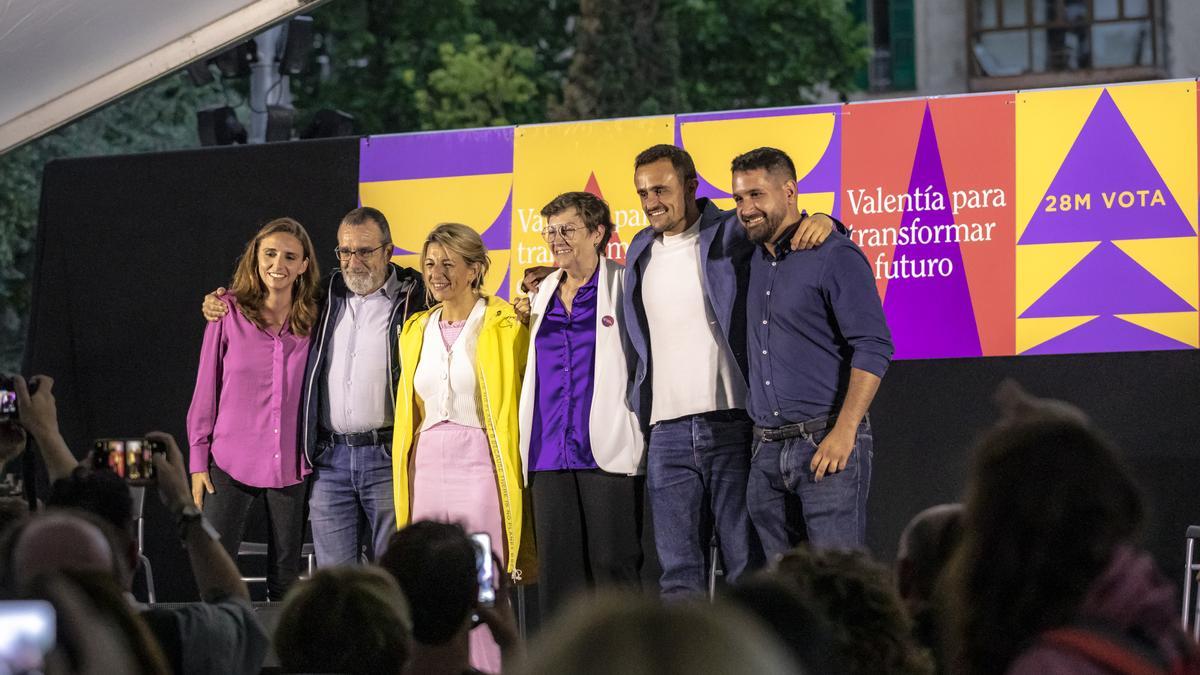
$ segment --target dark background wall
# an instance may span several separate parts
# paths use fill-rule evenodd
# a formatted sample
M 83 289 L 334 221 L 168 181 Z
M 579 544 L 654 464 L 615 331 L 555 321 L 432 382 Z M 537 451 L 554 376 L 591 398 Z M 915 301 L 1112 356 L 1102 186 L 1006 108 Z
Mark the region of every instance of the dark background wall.
M 341 139 L 54 162 L 46 168 L 26 372 L 53 375 L 64 435 L 80 455 L 97 436 L 136 436 L 154 428 L 169 431 L 186 447 L 185 417 L 192 390 L 203 325 L 199 310 L 203 294 L 227 282 L 237 256 L 259 225 L 279 215 L 295 216 L 310 230 L 324 271 L 335 263 L 331 251 L 339 217 L 357 205 L 358 139 Z M 892 365 L 871 413 L 876 432 L 875 467 L 870 503 L 869 544 L 880 559 L 891 560 L 903 524 L 922 507 L 959 498 L 968 471 L 972 440 L 995 418 L 990 395 L 1005 377 L 1014 377 L 1035 394 L 1075 401 L 1119 442 L 1145 492 L 1152 512 L 1144 540 L 1173 580 L 1181 577 L 1184 527 L 1200 517 L 1200 447 L 1200 351 L 896 362 Z M 167 516 L 157 499 L 147 500 L 147 551 L 155 567 L 160 600 L 193 599 L 191 574 Z
M 323 274 L 334 265 L 335 231 L 342 215 L 357 206 L 358 139 L 352 138 L 58 161 L 45 168 L 25 373 L 44 373 L 53 377 L 63 435 L 77 454 L 85 453 L 94 437 L 139 436 L 155 428 L 174 434 L 186 454 L 185 417 L 192 394 L 204 323 L 199 311 L 205 293 L 228 284 L 237 257 L 261 225 L 278 216 L 293 216 L 309 229 Z M 187 600 L 196 597 L 187 563 L 169 517 L 156 496 L 146 499 L 147 553 L 154 567 L 160 600 Z

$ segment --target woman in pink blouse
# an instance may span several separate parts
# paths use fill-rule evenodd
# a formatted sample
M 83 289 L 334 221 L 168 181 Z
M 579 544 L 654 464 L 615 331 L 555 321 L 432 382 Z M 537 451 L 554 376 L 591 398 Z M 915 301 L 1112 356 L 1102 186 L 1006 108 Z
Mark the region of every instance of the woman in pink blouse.
M 220 534 L 222 543 L 235 561 L 249 507 L 256 496 L 264 493 L 269 523 L 267 587 L 269 600 L 281 600 L 298 573 L 303 538 L 304 478 L 311 470 L 297 446 L 298 415 L 311 331 L 317 315 L 318 267 L 310 238 L 302 226 L 291 218 L 279 218 L 262 227 L 239 259 L 228 294 L 221 298 L 233 311 L 206 326 L 194 394 L 187 418 L 193 498 Z

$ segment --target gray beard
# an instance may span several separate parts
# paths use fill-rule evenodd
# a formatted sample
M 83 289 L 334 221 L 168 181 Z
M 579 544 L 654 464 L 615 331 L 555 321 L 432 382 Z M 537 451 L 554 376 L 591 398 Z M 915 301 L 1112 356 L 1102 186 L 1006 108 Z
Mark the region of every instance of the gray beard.
M 361 275 L 354 275 L 343 272 L 343 278 L 348 288 L 357 295 L 368 295 L 381 287 L 386 279 L 386 274 L 377 279 L 373 274 Z

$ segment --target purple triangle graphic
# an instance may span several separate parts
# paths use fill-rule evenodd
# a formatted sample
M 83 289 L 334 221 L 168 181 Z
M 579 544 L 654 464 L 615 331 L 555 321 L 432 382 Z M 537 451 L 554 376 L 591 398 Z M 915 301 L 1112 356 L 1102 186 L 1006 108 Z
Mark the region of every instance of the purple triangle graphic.
M 1195 233 L 1176 200 L 1106 89 L 1101 95 L 1042 199 L 1035 213 L 1018 244 L 1038 244 L 1106 240 L 1193 236 Z M 1087 195 L 1091 204 L 1086 208 L 1077 203 L 1075 195 Z M 1122 192 L 1129 192 L 1128 197 L 1130 206 L 1122 207 Z M 1068 196 L 1069 210 L 1063 209 L 1059 198 Z M 1054 211 L 1049 211 L 1048 198 L 1054 198 Z
M 888 283 L 884 307 L 895 346 L 895 358 L 931 358 L 980 356 L 982 352 L 961 254 L 958 243 L 912 244 L 895 246 L 888 271 L 901 272 L 901 277 L 893 273 Z M 910 179 L 909 192 L 928 189 L 943 196 L 943 209 L 905 212 L 901 222 L 901 229 L 914 231 L 914 225 L 921 227 L 954 223 L 934 126 L 930 110 L 927 104 Z M 903 278 L 904 267 L 914 270 L 923 263 L 944 270 L 948 262 L 951 270 L 947 277 L 934 274 L 920 278 Z
M 481 236 L 486 248 L 490 250 L 501 250 L 510 248 L 511 244 L 512 220 L 512 187 L 509 192 L 506 202 L 501 211 L 493 222 Z
M 1023 313 L 1020 318 L 1075 316 L 1098 314 L 1118 314 L 1193 311 L 1193 307 L 1111 242 L 1102 242 Z
M 511 277 L 511 267 L 506 273 L 496 293 L 496 296 L 509 301 L 509 288 Z
M 1168 337 L 1112 316 L 1100 316 L 1080 326 L 1021 353 L 1027 355 L 1102 352 L 1192 349 L 1191 346 Z

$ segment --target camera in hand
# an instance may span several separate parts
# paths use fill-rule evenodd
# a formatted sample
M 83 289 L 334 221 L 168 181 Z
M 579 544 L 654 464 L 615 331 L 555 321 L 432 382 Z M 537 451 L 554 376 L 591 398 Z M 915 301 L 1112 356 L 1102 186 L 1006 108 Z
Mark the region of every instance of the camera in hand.
M 166 452 L 166 446 L 157 440 L 141 438 L 111 438 L 95 440 L 92 456 L 94 469 L 112 471 L 132 485 L 145 485 L 153 483 L 155 478 L 155 469 L 152 459 L 154 454 Z
M 0 376 L 0 422 L 19 418 L 18 397 L 13 378 Z M 28 386 L 30 396 L 34 394 L 37 388 L 37 382 L 31 382 Z
M 494 577 L 494 566 L 491 547 L 490 535 L 486 533 L 474 533 L 469 536 L 475 550 L 475 557 L 478 583 L 479 587 L 478 600 L 478 605 L 484 607 L 490 607 L 494 605 L 496 597 Z

